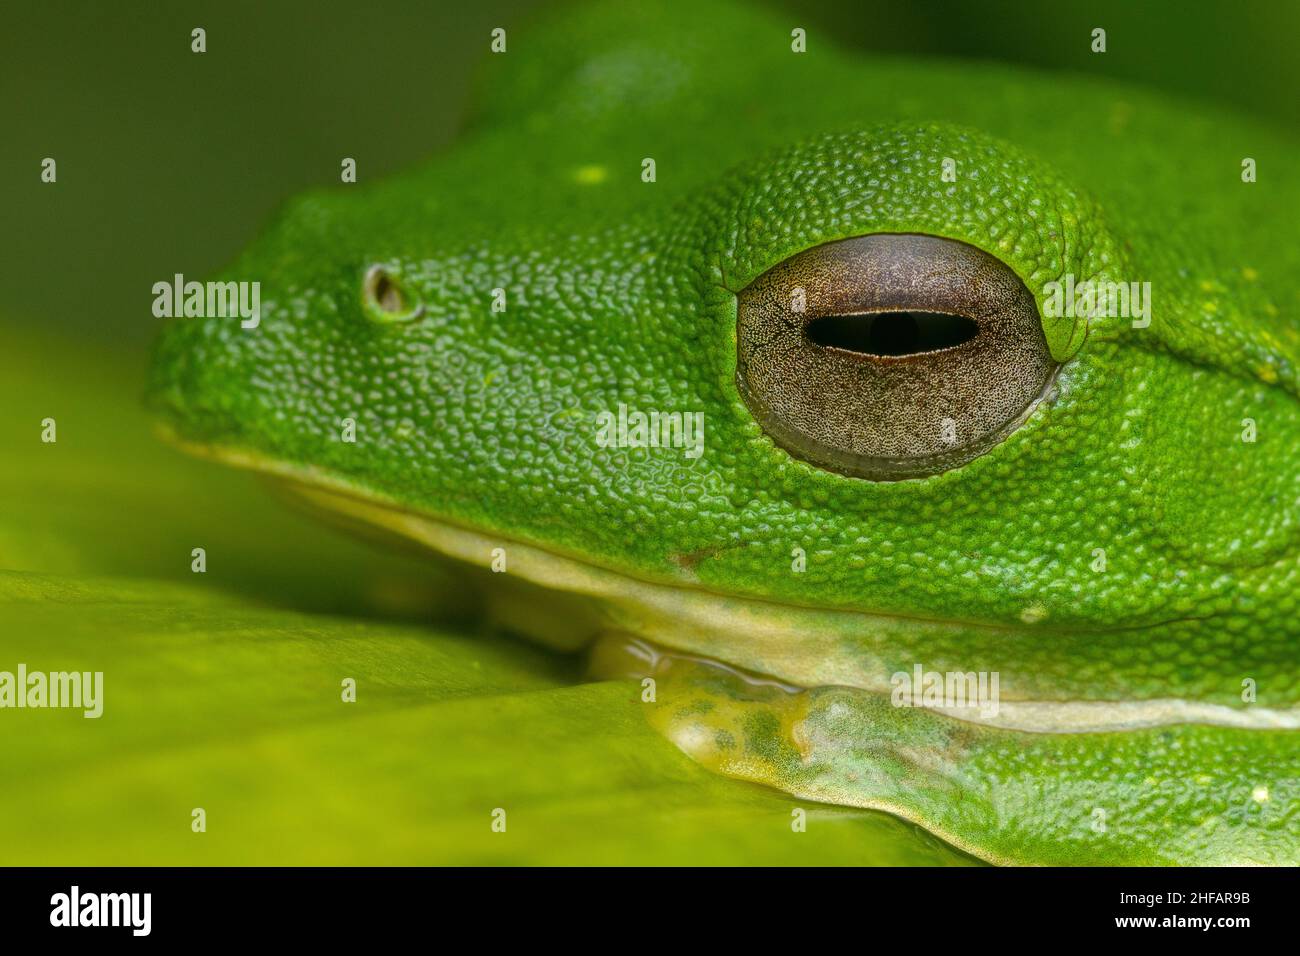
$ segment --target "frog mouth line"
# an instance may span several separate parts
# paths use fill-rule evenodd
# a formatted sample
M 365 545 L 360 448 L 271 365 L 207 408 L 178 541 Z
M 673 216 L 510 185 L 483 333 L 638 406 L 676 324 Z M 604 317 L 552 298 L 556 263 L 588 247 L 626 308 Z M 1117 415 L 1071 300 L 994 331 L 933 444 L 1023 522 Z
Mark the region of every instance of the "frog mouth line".
M 500 535 L 487 534 L 389 502 L 325 471 L 281 462 L 252 451 L 188 442 L 161 425 L 162 438 L 190 454 L 265 475 L 310 509 L 391 533 L 440 555 L 471 566 L 483 566 L 495 547 L 509 550 L 509 573 L 545 590 L 588 599 L 600 604 L 604 624 L 568 649 L 582 648 L 611 633 L 646 641 L 686 657 L 701 656 L 677 639 L 684 633 L 753 633 L 767 622 L 814 610 L 680 585 L 651 582 Z M 1090 733 L 1122 731 L 1181 724 L 1195 724 L 1251 730 L 1300 730 L 1300 707 L 1241 709 L 1221 704 L 1167 697 L 1142 699 L 1017 699 L 1000 701 L 997 715 L 984 715 L 971 708 L 927 706 L 925 710 L 977 725 L 1036 733 Z M 844 616 L 857 621 L 895 621 L 887 615 L 844 609 L 819 609 L 819 613 Z M 889 696 L 889 683 L 883 680 L 877 687 L 860 681 L 837 681 L 843 686 Z M 768 672 L 775 682 L 793 684 Z

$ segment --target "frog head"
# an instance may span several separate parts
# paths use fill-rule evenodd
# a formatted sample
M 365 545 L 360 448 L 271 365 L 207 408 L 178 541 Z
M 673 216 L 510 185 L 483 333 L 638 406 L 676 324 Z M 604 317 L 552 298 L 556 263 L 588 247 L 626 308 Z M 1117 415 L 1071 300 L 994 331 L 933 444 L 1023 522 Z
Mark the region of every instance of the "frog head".
M 976 65 L 857 59 L 764 13 L 665 6 L 579 9 L 516 39 L 487 63 L 473 121 L 455 147 L 402 176 L 341 186 L 294 200 L 221 279 L 260 283 L 257 326 L 214 316 L 172 322 L 157 348 L 149 395 L 169 433 L 188 448 L 276 475 L 304 499 L 343 519 L 413 539 L 482 573 L 503 623 L 564 648 L 592 645 L 603 670 L 651 680 L 652 719 L 697 760 L 811 799 L 892 810 L 988 860 L 1018 862 L 1297 862 L 1300 852 L 1300 712 L 1300 325 L 1300 246 L 1276 241 L 1300 207 L 1300 186 L 1242 168 L 1295 149 L 1294 139 L 1252 122 L 1103 81 Z

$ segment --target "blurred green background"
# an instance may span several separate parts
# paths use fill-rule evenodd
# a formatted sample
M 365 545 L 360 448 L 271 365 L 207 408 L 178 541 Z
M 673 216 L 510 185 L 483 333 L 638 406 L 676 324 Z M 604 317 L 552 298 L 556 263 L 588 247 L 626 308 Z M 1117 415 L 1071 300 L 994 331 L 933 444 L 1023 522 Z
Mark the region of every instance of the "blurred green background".
M 970 863 L 970 859 L 892 816 L 832 807 L 811 809 L 808 833 L 791 842 L 789 797 L 716 777 L 690 762 L 644 723 L 633 686 L 576 683 L 577 666 L 504 639 L 472 633 L 473 608 L 450 598 L 464 590 L 421 559 L 369 549 L 281 506 L 251 477 L 186 459 L 153 439 L 138 400 L 154 319 L 151 284 L 178 272 L 197 278 L 224 266 L 288 196 L 337 182 L 341 156 L 355 156 L 364 183 L 446 147 L 468 115 L 474 76 L 496 25 L 518 35 L 544 3 L 223 2 L 9 3 L 0 40 L 0 449 L 0 665 L 106 670 L 105 717 L 34 711 L 0 713 L 0 863 L 684 863 Z M 971 57 L 1109 75 L 1295 124 L 1300 117 L 1291 46 L 1300 26 L 1300 4 L 1270 3 L 834 2 L 772 3 L 791 24 L 808 30 L 810 49 L 829 42 L 885 55 Z M 511 807 L 511 840 L 495 840 L 486 823 L 496 805 Z M 358 679 L 358 705 L 339 704 L 339 676 Z M 191 547 L 207 548 L 209 567 L 202 579 L 190 572 Z M 206 807 L 211 829 L 196 838 L 189 817 L 194 806 Z M 39 442 L 39 421 L 58 418 L 58 444 Z M 1107 29 L 1108 53 L 1089 52 L 1090 30 Z M 58 160 L 58 184 L 39 181 L 44 156 Z M 206 28 L 208 52 L 190 53 L 190 29 Z

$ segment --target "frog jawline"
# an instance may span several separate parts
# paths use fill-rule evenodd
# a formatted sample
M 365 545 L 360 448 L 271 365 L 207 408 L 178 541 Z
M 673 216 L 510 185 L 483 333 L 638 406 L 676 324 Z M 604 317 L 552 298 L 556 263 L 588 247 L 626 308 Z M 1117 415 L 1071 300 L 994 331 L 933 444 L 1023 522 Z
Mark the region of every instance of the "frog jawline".
M 269 475 L 300 500 L 327 513 L 341 514 L 367 525 L 378 527 L 467 565 L 481 565 L 494 548 L 509 547 L 509 573 L 551 591 L 567 593 L 603 603 L 620 621 L 604 631 L 620 631 L 688 656 L 693 652 L 667 638 L 688 629 L 734 631 L 754 624 L 746 615 L 755 611 L 770 614 L 794 609 L 777 603 L 646 581 L 516 540 L 472 530 L 386 500 L 320 469 L 287 464 L 251 451 L 188 442 L 164 429 L 163 438 L 193 455 Z M 1083 733 L 1119 731 L 1192 723 L 1252 730 L 1300 729 L 1300 707 L 1238 709 L 1224 705 L 1174 698 L 1124 700 L 1001 700 L 996 716 L 985 716 L 970 708 L 925 707 L 947 717 L 984 726 L 1037 733 Z M 890 689 L 842 681 L 841 685 L 887 695 Z M 597 631 L 567 649 L 575 649 L 601 636 Z M 839 611 L 865 620 L 874 617 L 869 612 Z

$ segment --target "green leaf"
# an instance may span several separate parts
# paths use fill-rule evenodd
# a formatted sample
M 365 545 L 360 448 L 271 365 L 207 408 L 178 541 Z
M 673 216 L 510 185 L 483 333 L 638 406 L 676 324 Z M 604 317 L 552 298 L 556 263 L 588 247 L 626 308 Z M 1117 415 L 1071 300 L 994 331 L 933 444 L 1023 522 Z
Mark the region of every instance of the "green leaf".
M 284 510 L 247 477 L 189 461 L 156 444 L 134 398 L 134 356 L 80 356 L 73 345 L 13 335 L 0 388 L 5 468 L 0 475 L 0 670 L 103 672 L 102 717 L 67 709 L 0 709 L 0 864 L 966 864 L 972 861 L 911 825 L 879 813 L 819 805 L 713 775 L 687 758 L 647 723 L 636 683 L 584 683 L 579 663 L 509 639 L 431 620 L 462 618 L 473 607 L 452 599 L 458 586 L 416 558 L 378 553 Z M 206 548 L 207 572 L 191 572 L 191 548 Z M 42 443 L 40 422 L 55 417 L 58 442 Z M 806 832 L 794 832 L 792 810 L 807 813 Z M 194 809 L 205 812 L 206 832 L 191 830 Z M 343 681 L 355 680 L 356 702 L 343 701 Z M 505 810 L 506 832 L 491 828 L 496 809 Z

